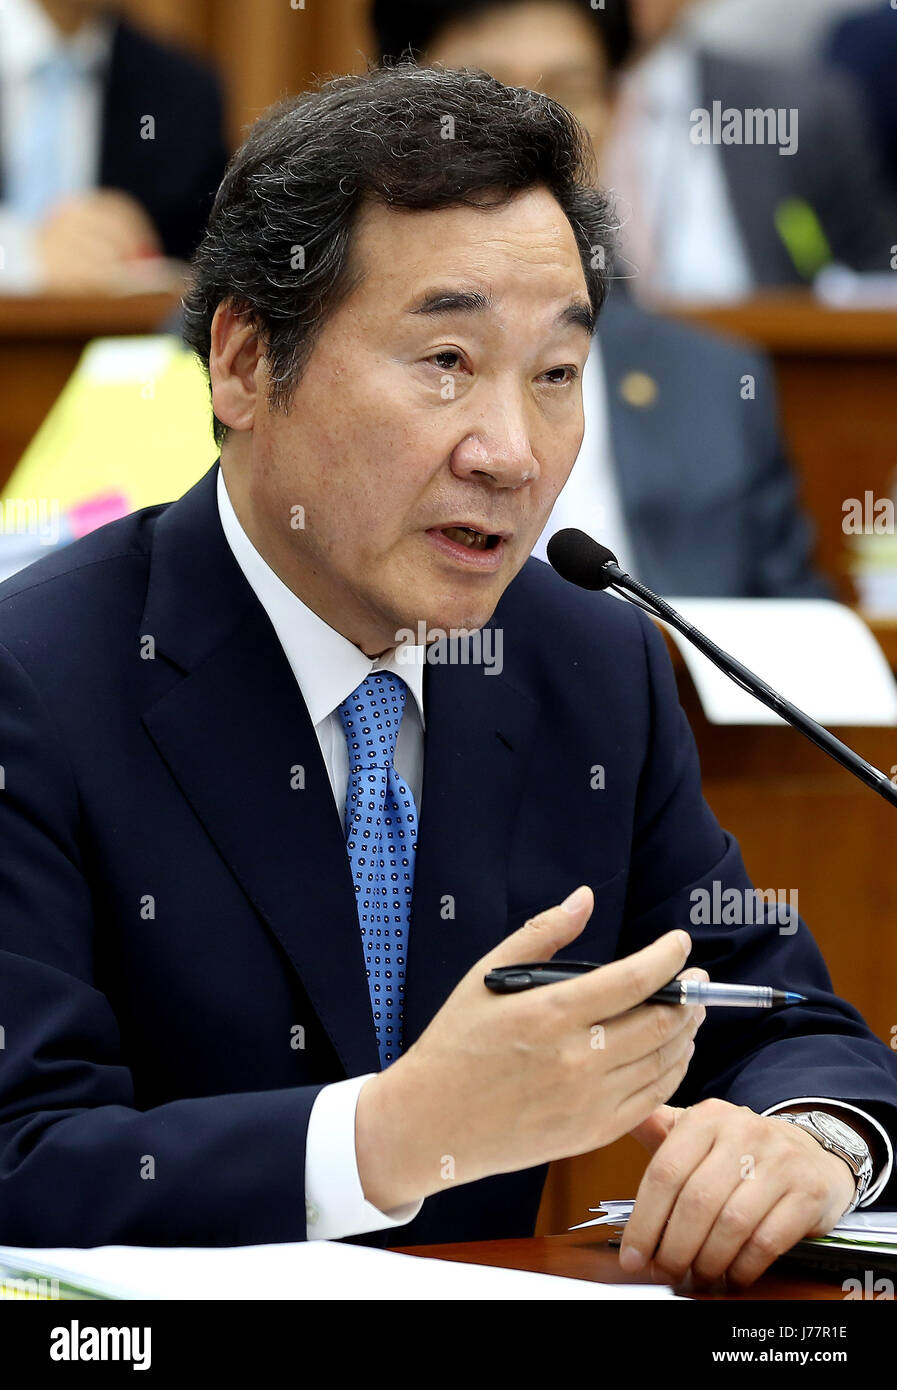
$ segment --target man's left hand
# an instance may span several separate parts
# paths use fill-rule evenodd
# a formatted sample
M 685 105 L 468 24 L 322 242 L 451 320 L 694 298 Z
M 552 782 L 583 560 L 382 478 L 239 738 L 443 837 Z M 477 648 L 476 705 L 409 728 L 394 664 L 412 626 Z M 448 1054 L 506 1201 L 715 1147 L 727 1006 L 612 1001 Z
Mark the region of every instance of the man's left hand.
M 690 1272 L 699 1281 L 722 1278 L 742 1287 L 753 1283 L 775 1259 L 804 1237 L 826 1234 L 837 1223 L 855 1197 L 855 1180 L 848 1165 L 801 1128 L 713 1097 L 687 1109 L 663 1105 L 631 1133 L 654 1154 L 638 1189 L 634 1210 L 625 1228 L 620 1254 L 621 1266 L 629 1273 L 646 1267 L 653 1258 L 656 1276 L 677 1284 Z

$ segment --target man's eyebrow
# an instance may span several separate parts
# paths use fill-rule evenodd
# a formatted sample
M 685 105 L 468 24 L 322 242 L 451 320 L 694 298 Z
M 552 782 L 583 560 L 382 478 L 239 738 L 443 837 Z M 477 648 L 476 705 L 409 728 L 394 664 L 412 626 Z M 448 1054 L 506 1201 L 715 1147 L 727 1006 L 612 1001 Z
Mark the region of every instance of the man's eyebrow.
M 425 292 L 405 308 L 406 312 L 417 315 L 446 315 L 454 313 L 482 313 L 490 310 L 495 306 L 492 296 L 476 290 L 437 287 Z M 577 299 L 566 305 L 557 315 L 555 322 L 558 326 L 581 326 L 591 337 L 595 326 L 595 316 L 588 301 Z

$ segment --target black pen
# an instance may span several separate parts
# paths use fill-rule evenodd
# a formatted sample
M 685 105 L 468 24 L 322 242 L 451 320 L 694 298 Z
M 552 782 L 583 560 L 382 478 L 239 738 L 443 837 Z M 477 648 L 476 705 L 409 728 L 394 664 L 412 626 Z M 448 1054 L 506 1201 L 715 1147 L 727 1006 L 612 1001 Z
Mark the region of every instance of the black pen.
M 675 979 L 662 987 L 643 1002 L 662 1003 L 674 1005 L 768 1008 L 805 1002 L 808 997 L 799 993 L 762 986 L 709 982 L 691 979 Z M 487 973 L 483 981 L 491 991 L 501 993 L 513 993 L 565 980 L 574 979 L 599 967 L 596 963 L 562 960 L 500 967 Z

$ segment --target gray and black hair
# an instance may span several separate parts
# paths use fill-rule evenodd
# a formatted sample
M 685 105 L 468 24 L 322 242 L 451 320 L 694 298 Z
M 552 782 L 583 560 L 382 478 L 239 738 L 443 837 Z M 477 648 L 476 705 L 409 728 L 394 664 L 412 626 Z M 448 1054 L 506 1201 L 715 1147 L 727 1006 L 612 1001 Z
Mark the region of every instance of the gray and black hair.
M 507 87 L 480 70 L 422 67 L 408 58 L 355 75 L 339 76 L 274 108 L 259 120 L 229 163 L 192 265 L 191 282 L 183 302 L 185 339 L 208 370 L 212 318 L 218 305 L 226 301 L 253 323 L 261 338 L 269 365 L 269 408 L 287 411 L 326 317 L 360 284 L 364 269 L 352 258 L 353 230 L 361 203 L 371 199 L 405 210 L 433 210 L 460 204 L 500 208 L 519 192 L 542 184 L 553 194 L 571 225 L 581 257 L 594 323 L 605 297 L 613 241 L 609 204 L 597 186 L 591 141 L 573 116 L 557 102 L 527 89 Z M 227 428 L 215 418 L 215 439 L 220 445 Z

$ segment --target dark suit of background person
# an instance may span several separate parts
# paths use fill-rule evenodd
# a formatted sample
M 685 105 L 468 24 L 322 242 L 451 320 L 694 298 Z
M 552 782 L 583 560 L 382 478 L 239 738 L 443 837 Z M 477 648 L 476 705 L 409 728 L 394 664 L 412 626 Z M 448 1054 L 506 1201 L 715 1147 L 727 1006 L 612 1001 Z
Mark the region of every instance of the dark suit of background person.
M 879 143 L 879 148 L 892 191 L 897 197 L 897 13 L 886 0 L 880 0 L 876 9 L 847 17 L 831 34 L 826 45 L 826 58 L 854 81 L 858 99 L 864 104 Z
M 808 284 L 825 265 L 836 261 L 859 271 L 887 271 L 897 232 L 897 205 L 877 161 L 870 130 L 850 83 L 833 77 L 830 71 L 745 61 L 707 47 L 698 24 L 704 9 L 687 4 L 660 37 L 639 41 L 637 25 L 629 54 L 619 68 L 614 127 L 598 161 L 603 182 L 619 195 L 624 218 L 622 246 L 637 273 L 632 288 L 644 298 L 739 299 L 762 288 Z M 786 113 L 785 139 L 765 133 L 763 143 L 700 141 L 696 111 L 710 119 L 716 102 L 720 111 Z M 627 0 L 608 0 L 608 12 L 637 15 Z
M 157 228 L 167 255 L 188 259 L 193 252 L 204 227 L 228 157 L 223 135 L 223 97 L 216 73 L 189 54 L 156 40 L 120 18 L 116 20 L 105 92 L 100 169 L 100 184 L 130 192 L 147 210 Z M 139 114 L 156 112 L 156 138 L 151 142 L 139 139 Z
M 750 349 L 643 309 L 615 283 L 603 309 L 598 328 L 614 479 L 628 535 L 628 566 L 646 585 L 671 596 L 832 598 L 831 586 L 812 564 L 814 529 L 801 507 L 793 473 L 778 426 L 775 387 L 770 363 Z M 564 492 L 559 500 L 560 525 L 578 525 L 592 532 L 586 519 L 563 515 Z M 754 377 L 754 398 L 743 398 L 743 377 Z M 594 461 L 581 451 L 573 470 L 588 470 Z M 614 550 L 615 536 L 596 534 L 597 538 Z M 594 406 L 584 395 L 586 416 Z M 547 525 L 545 539 L 559 526 Z
M 210 68 L 190 54 L 144 33 L 122 16 L 112 13 L 103 20 L 111 26 L 108 60 L 101 73 L 102 91 L 97 187 L 122 190 L 140 203 L 154 224 L 166 255 L 188 259 L 197 245 L 226 164 L 227 152 L 224 139 L 222 94 L 218 78 Z M 154 139 L 140 137 L 146 115 L 155 118 Z M 0 164 L 0 205 L 4 199 L 3 170 Z
M 0 798 L 0 1022 L 0 1242 L 30 1245 L 256 1243 L 307 1238 L 303 1151 L 310 1109 L 324 1084 L 380 1069 L 344 829 L 310 717 L 274 628 L 229 547 L 216 508 L 217 465 L 181 499 L 104 526 L 0 585 L 0 744 L 5 782 Z M 696 753 L 661 636 L 645 615 L 610 596 L 571 588 L 542 562 L 530 558 L 505 591 L 487 628 L 503 632 L 502 672 L 471 663 L 427 664 L 422 675 L 426 714 L 420 827 L 406 973 L 405 1049 L 411 1046 L 471 965 L 532 915 L 585 881 L 596 895 L 591 921 L 565 954 L 604 962 L 636 950 L 689 919 L 693 888 L 749 886 L 738 848 L 703 802 Z M 760 1112 L 800 1096 L 855 1102 L 897 1137 L 897 1058 L 836 995 L 809 930 L 782 924 L 691 927 L 694 963 L 721 980 L 770 981 L 810 994 L 812 1001 L 774 1016 L 710 1011 L 676 1104 L 716 1095 Z M 402 1244 L 531 1235 L 547 1170 L 544 1165 L 439 1192 L 402 1231 Z M 897 1174 L 892 1173 L 874 1199 L 897 1203 Z M 396 1244 L 395 1230 L 358 1238 L 373 1245 Z M 291 784 L 295 765 L 305 768 L 304 789 Z M 595 764 L 604 767 L 604 789 L 593 789 Z M 454 897 L 454 920 L 443 914 L 446 892 Z M 305 1030 L 301 1049 L 290 1045 L 297 1024 Z M 155 658 L 140 659 L 148 635 Z M 140 1178 L 149 1155 L 156 1176 Z
M 887 271 L 893 242 L 897 241 L 897 201 L 886 184 L 859 103 L 850 85 L 821 70 L 798 70 L 747 62 L 707 51 L 699 55 L 703 106 L 710 111 L 715 100 L 722 102 L 722 109 L 781 108 L 798 110 L 798 148 L 796 154 L 780 156 L 773 145 L 742 145 L 721 146 L 726 183 L 752 273 L 759 286 L 797 285 L 809 278 L 792 257 L 776 225 L 776 213 L 789 197 L 804 200 L 816 215 L 835 260 L 859 271 Z

